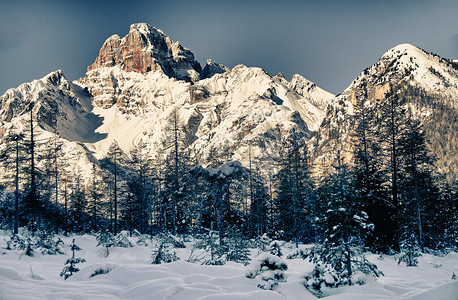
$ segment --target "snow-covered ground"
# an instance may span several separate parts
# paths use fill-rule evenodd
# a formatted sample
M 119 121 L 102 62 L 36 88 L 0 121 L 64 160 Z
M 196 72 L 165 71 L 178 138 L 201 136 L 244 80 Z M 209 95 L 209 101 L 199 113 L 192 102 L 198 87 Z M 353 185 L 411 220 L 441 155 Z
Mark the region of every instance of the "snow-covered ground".
M 261 279 L 250 279 L 245 276 L 246 265 L 230 262 L 222 266 L 209 266 L 185 261 L 197 252 L 191 253 L 193 242 L 189 240 L 184 249 L 173 249 L 182 260 L 166 264 L 151 265 L 151 253 L 156 243 L 150 243 L 146 246 L 136 244 L 137 237 L 129 238 L 134 247 L 128 248 L 111 247 L 108 258 L 104 247 L 96 247 L 96 237 L 90 235 L 63 237 L 65 254 L 45 255 L 36 253 L 34 257 L 25 256 L 18 250 L 5 250 L 9 237 L 6 233 L 0 236 L 0 299 L 264 299 L 317 299 L 302 285 L 304 274 L 312 270 L 314 265 L 301 259 L 284 259 L 289 268 L 285 272 L 287 282 L 280 282 L 274 291 L 261 290 L 257 286 Z M 327 299 L 433 299 L 437 300 L 458 299 L 458 280 L 452 280 L 453 272 L 458 273 L 458 253 L 452 253 L 442 257 L 427 255 L 420 257 L 418 267 L 408 267 L 398 264 L 393 256 L 383 256 L 382 260 L 378 255 L 367 253 L 368 259 L 378 265 L 385 275 L 377 279 L 368 278 L 365 285 L 349 286 L 326 290 Z M 67 259 L 71 257 L 70 245 L 73 238 L 82 251 L 76 252 L 76 256 L 83 258 L 87 261 L 78 265 L 81 271 L 65 280 L 59 276 Z M 285 244 L 282 249 L 285 255 L 295 252 L 294 248 Z M 97 270 L 109 270 L 109 273 L 91 276 Z M 258 250 L 252 250 L 252 259 L 258 254 Z

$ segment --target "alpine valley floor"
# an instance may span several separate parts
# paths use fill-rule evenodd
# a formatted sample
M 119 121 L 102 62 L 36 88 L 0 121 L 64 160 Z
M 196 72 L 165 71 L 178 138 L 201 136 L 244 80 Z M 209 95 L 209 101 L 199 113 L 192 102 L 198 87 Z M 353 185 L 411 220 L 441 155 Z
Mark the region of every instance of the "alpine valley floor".
M 0 299 L 235 299 L 317 299 L 303 286 L 304 274 L 311 271 L 314 267 L 312 263 L 301 259 L 284 259 L 288 266 L 286 273 L 286 282 L 280 282 L 273 291 L 262 290 L 256 286 L 262 281 L 256 278 L 251 280 L 245 276 L 246 265 L 230 262 L 220 266 L 211 266 L 188 262 L 188 258 L 199 253 L 192 252 L 194 242 L 190 237 L 185 244 L 186 248 L 174 249 L 181 260 L 166 264 L 151 265 L 151 254 L 156 245 L 154 240 L 145 246 L 136 244 L 137 236 L 128 238 L 134 246 L 130 248 L 112 247 L 107 258 L 105 247 L 96 247 L 97 243 L 95 236 L 90 235 L 60 236 L 64 243 L 64 254 L 44 255 L 37 253 L 32 257 L 21 255 L 20 250 L 5 250 L 10 233 L 0 231 Z M 394 256 L 367 253 L 367 258 L 376 265 L 385 275 L 379 278 L 365 277 L 366 284 L 341 287 L 324 290 L 324 296 L 328 299 L 433 299 L 448 300 L 457 299 L 458 291 L 458 280 L 452 280 L 453 272 L 458 273 L 458 253 L 453 252 L 443 257 L 426 254 L 419 258 L 418 267 L 408 267 L 397 263 Z M 65 280 L 59 276 L 65 262 L 71 255 L 70 245 L 73 238 L 82 250 L 75 255 L 87 261 L 78 265 L 81 271 Z M 286 243 L 281 247 L 284 257 L 296 251 L 294 245 Z M 93 276 L 97 270 L 108 270 L 110 273 Z M 251 249 L 251 260 L 258 255 L 258 250 Z M 312 245 L 300 245 L 301 249 Z

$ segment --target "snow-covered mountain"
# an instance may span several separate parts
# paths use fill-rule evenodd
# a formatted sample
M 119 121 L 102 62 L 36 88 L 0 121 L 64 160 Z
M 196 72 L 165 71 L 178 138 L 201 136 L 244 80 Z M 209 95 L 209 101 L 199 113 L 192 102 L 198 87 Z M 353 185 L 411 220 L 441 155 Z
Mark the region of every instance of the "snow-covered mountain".
M 105 156 L 111 143 L 116 140 L 126 154 L 141 141 L 146 142 L 153 154 L 159 153 L 166 131 L 167 120 L 174 109 L 178 110 L 189 145 L 200 164 L 207 164 L 210 153 L 246 163 L 250 150 L 252 156 L 269 167 L 279 151 L 282 139 L 287 138 L 293 130 L 308 141 L 318 165 L 324 159 L 332 160 L 336 149 L 348 154 L 352 151 L 349 135 L 354 128 L 353 107 L 357 98 L 365 96 L 374 106 L 381 102 L 392 85 L 421 90 L 434 98 L 435 103 L 457 116 L 458 63 L 424 51 L 408 44 L 402 44 L 386 52 L 377 63 L 365 70 L 337 97 L 297 74 L 288 82 L 281 73 L 273 77 L 261 69 L 239 65 L 231 69 L 209 59 L 203 69 L 194 58 L 193 53 L 168 37 L 160 30 L 143 23 L 131 25 L 129 33 L 122 38 L 115 34 L 106 40 L 93 64 L 89 66 L 84 77 L 70 83 L 61 71 L 56 71 L 42 78 L 7 91 L 0 99 L 0 137 L 14 128 L 20 129 L 29 112 L 31 102 L 41 131 L 51 136 L 54 132 L 75 151 L 85 154 L 86 170 L 90 170 L 90 165 Z M 450 130 L 449 136 L 435 137 L 431 144 L 442 146 L 432 150 L 438 153 L 448 147 L 452 147 L 456 140 L 456 130 Z M 424 116 L 441 114 L 419 102 L 415 109 Z M 446 171 L 455 166 L 454 158 L 442 155 L 439 163 Z M 431 123 L 431 118 L 422 120 Z
M 33 110 L 42 130 L 51 135 L 54 131 L 64 140 L 78 145 L 79 149 L 99 159 L 105 156 L 111 143 L 116 140 L 126 153 L 141 140 L 148 144 L 153 153 L 160 151 L 161 143 L 165 135 L 165 127 L 170 114 L 174 109 L 178 110 L 190 147 L 202 164 L 206 163 L 210 150 L 230 159 L 246 162 L 251 147 L 251 155 L 268 165 L 278 153 L 281 139 L 286 137 L 294 130 L 301 136 L 307 139 L 317 130 L 324 116 L 324 108 L 333 96 L 299 75 L 295 75 L 290 83 L 282 76 L 271 76 L 261 69 L 237 65 L 232 70 L 209 59 L 203 69 L 194 59 L 192 52 L 173 41 L 160 30 L 145 24 L 132 24 L 128 34 L 122 38 L 114 34 L 105 41 L 94 63 L 88 67 L 88 71 L 84 77 L 70 84 L 60 70 L 42 78 L 10 90 L 0 98 L 1 126 L 3 133 L 26 117 L 28 103 L 35 102 Z
M 366 99 L 371 106 L 378 107 L 385 99 L 386 95 L 394 87 L 403 91 L 405 97 L 410 98 L 409 102 L 417 113 L 417 117 L 424 123 L 427 136 L 430 142 L 431 149 L 438 159 L 438 164 L 444 173 L 450 171 L 456 173 L 455 168 L 458 164 L 456 151 L 442 151 L 446 148 L 456 149 L 457 132 L 453 129 L 446 133 L 450 136 L 438 135 L 430 128 L 437 120 L 443 118 L 444 114 L 450 114 L 450 120 L 444 120 L 444 126 L 456 127 L 456 117 L 458 113 L 458 65 L 455 61 L 443 58 L 427 52 L 409 44 L 401 44 L 387 51 L 377 63 L 363 71 L 350 85 L 347 89 L 337 96 L 328 108 L 325 118 L 316 136 L 311 144 L 315 145 L 315 153 L 319 162 L 326 158 L 331 161 L 337 150 L 342 152 L 345 156 L 349 157 L 352 150 L 349 142 L 350 134 L 354 129 L 354 106 L 357 100 Z

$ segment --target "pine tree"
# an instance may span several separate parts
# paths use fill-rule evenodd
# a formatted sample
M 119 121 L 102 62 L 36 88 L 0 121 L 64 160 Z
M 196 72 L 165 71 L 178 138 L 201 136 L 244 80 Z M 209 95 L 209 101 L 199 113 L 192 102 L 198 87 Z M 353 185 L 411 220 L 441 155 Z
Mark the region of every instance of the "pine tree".
M 445 247 L 456 250 L 458 249 L 458 181 L 453 185 L 447 182 L 447 179 L 443 179 L 442 183 L 439 202 L 443 208 L 441 211 L 444 215 L 436 214 L 437 216 L 441 216 L 441 220 L 432 220 L 436 224 L 443 224 L 443 247 Z
M 93 164 L 92 168 L 91 177 L 89 184 L 87 187 L 87 191 L 88 205 L 87 209 L 89 218 L 89 225 L 91 229 L 96 232 L 100 230 L 102 225 L 101 223 L 101 219 L 104 215 L 103 206 L 102 200 L 104 195 L 102 192 L 104 190 L 103 183 L 101 180 L 102 174 L 97 168 L 97 164 Z
M 438 204 L 437 194 L 437 190 L 434 184 L 432 176 L 432 171 L 433 167 L 432 160 L 426 147 L 425 135 L 421 123 L 413 118 L 411 113 L 407 115 L 406 128 L 400 141 L 400 154 L 403 158 L 403 176 L 401 181 L 402 191 L 402 210 L 401 221 L 404 227 L 410 231 L 414 229 L 415 235 L 418 240 L 421 251 L 424 252 L 425 238 L 425 226 L 428 215 L 427 207 L 433 207 Z M 437 235 L 442 233 L 427 228 L 427 232 L 432 240 Z
M 75 258 L 75 251 L 81 251 L 82 249 L 78 246 L 75 243 L 75 239 L 73 239 L 71 247 L 72 253 L 72 257 L 66 261 L 65 266 L 60 274 L 61 278 L 63 276 L 65 280 L 69 277 L 76 273 L 80 271 L 78 267 L 76 267 L 76 264 L 82 263 L 86 261 L 85 259 L 79 258 Z
M 392 246 L 397 250 L 400 245 L 400 222 L 399 218 L 401 212 L 400 207 L 400 184 L 402 168 L 401 139 L 406 129 L 405 114 L 406 116 L 405 99 L 398 86 L 390 86 L 390 92 L 387 93 L 385 98 L 381 105 L 380 122 L 380 132 L 378 141 L 381 146 L 383 156 L 387 158 L 384 162 L 384 168 L 389 176 L 388 184 L 389 200 L 393 208 L 389 212 L 389 217 L 393 222 L 393 232 L 395 236 L 395 241 Z
M 124 191 L 121 185 L 121 177 L 125 160 L 125 155 L 121 149 L 116 141 L 113 141 L 109 149 L 106 157 L 103 162 L 106 168 L 110 171 L 112 175 L 111 180 L 111 190 L 113 195 L 111 201 L 112 205 L 113 227 L 113 233 L 116 235 L 118 231 L 118 219 L 119 197 Z
M 228 261 L 233 261 L 241 263 L 246 265 L 250 259 L 250 252 L 248 248 L 249 244 L 239 229 L 235 228 L 231 228 L 228 233 L 227 250 L 226 256 Z
M 109 248 L 115 246 L 116 244 L 115 237 L 108 231 L 103 231 L 105 232 L 101 232 L 96 238 L 97 242 L 98 242 L 96 246 L 101 246 L 105 247 L 106 251 L 106 256 L 104 257 L 108 257 L 109 255 Z
M 275 199 L 276 221 L 276 229 L 281 230 L 285 232 L 285 238 L 288 240 L 294 239 L 297 246 L 298 240 L 308 236 L 310 238 L 311 233 L 306 226 L 311 224 L 308 219 L 310 215 L 308 211 L 313 195 L 313 186 L 310 175 L 307 150 L 305 142 L 299 141 L 299 138 L 294 131 L 289 139 L 283 143 L 283 151 L 280 156 L 279 169 L 277 176 L 277 195 Z
M 24 133 L 27 150 L 27 160 L 29 163 L 26 171 L 29 177 L 29 186 L 24 198 L 24 202 L 26 218 L 29 220 L 29 224 L 32 231 L 34 233 L 39 225 L 39 220 L 42 210 L 40 203 L 40 197 L 38 189 L 37 176 L 38 171 L 36 165 L 37 153 L 37 135 L 35 132 L 36 123 L 34 119 L 34 114 L 33 110 L 35 102 L 30 102 L 28 107 L 29 119 L 25 121 L 25 128 L 26 132 Z
M 128 202 L 124 210 L 123 216 L 128 218 L 129 227 L 132 231 L 135 228 L 143 233 L 148 229 L 148 221 L 151 214 L 152 198 L 155 191 L 154 183 L 152 177 L 153 171 L 151 168 L 151 162 L 148 156 L 147 145 L 142 141 L 140 141 L 130 154 L 130 167 L 131 173 L 128 175 L 127 184 L 129 191 Z
M 214 219 L 218 227 L 220 238 L 220 244 L 223 245 L 224 243 L 225 232 L 228 224 L 233 224 L 234 218 L 236 214 L 235 210 L 231 202 L 236 202 L 231 200 L 231 185 L 238 185 L 240 188 L 242 181 L 247 182 L 249 175 L 249 171 L 238 162 L 229 162 L 218 168 L 204 168 L 201 166 L 197 166 L 189 170 L 189 176 L 195 180 L 202 180 L 208 182 L 208 198 L 212 198 L 208 202 L 213 204 L 212 212 L 210 217 Z
M 186 217 L 185 218 L 183 208 L 185 204 L 183 194 L 181 193 L 182 183 L 187 169 L 187 160 L 185 154 L 185 149 L 187 145 L 186 136 L 183 129 L 183 124 L 178 109 L 174 108 L 168 116 L 167 123 L 165 130 L 165 135 L 163 141 L 163 149 L 164 153 L 168 153 L 163 170 L 163 186 L 162 193 L 163 205 L 166 205 L 165 209 L 169 214 L 167 227 L 173 232 L 177 232 L 184 224 Z
M 398 255 L 397 260 L 398 258 L 398 266 L 401 262 L 405 262 L 408 267 L 414 266 L 418 266 L 418 262 L 417 258 L 421 256 L 420 251 L 420 246 L 418 243 L 417 237 L 413 234 L 406 233 L 402 238 L 401 247 L 400 246 L 401 251 Z
M 166 246 L 165 243 L 160 243 L 158 247 L 155 249 L 153 249 L 151 257 L 152 259 L 152 264 L 156 264 L 169 263 L 179 260 L 179 258 L 176 253 L 175 250 L 172 254 L 167 248 L 167 244 Z
M 260 171 L 257 167 L 256 169 L 250 171 L 250 178 L 251 184 L 250 188 L 251 192 L 250 198 L 250 222 L 251 236 L 259 236 L 263 235 L 266 231 L 267 223 L 267 203 L 269 199 L 268 193 L 261 176 Z
M 43 207 L 43 216 L 54 229 L 57 234 L 59 221 L 58 219 L 59 213 L 58 208 L 60 191 L 59 186 L 62 177 L 61 171 L 67 167 L 67 163 L 64 158 L 63 147 L 63 142 L 60 140 L 56 130 L 51 138 L 47 139 L 45 143 L 43 143 L 41 151 L 37 154 L 41 163 L 41 171 L 39 174 L 39 185 L 41 193 L 41 204 Z
M 4 138 L 3 147 L 0 152 L 0 161 L 2 170 L 7 174 L 13 173 L 13 175 L 8 177 L 14 179 L 14 183 L 12 182 L 8 183 L 12 186 L 14 185 L 14 197 L 15 195 L 14 208 L 13 234 L 18 234 L 20 211 L 20 202 L 21 198 L 20 187 L 20 174 L 22 170 L 21 165 L 24 159 L 24 151 L 25 151 L 23 142 L 24 136 L 22 133 L 17 133 L 12 128 Z
M 356 102 L 354 106 L 354 116 L 356 127 L 352 137 L 352 141 L 354 145 L 353 160 L 354 158 L 354 166 L 353 170 L 355 179 L 355 184 L 361 198 L 362 206 L 369 216 L 375 226 L 374 230 L 370 233 L 367 240 L 368 246 L 377 251 L 387 252 L 395 244 L 394 235 L 395 229 L 392 224 L 394 224 L 395 207 L 387 198 L 387 194 L 384 184 L 386 180 L 386 173 L 383 167 L 382 152 L 377 139 L 380 126 L 377 122 L 377 108 L 372 106 L 367 99 L 367 91 L 364 87 L 361 94 L 356 97 Z
M 321 195 L 326 203 L 317 221 L 323 231 L 324 245 L 317 250 L 314 257 L 312 254 L 313 262 L 321 262 L 330 266 L 338 275 L 340 279 L 345 281 L 350 279 L 355 270 L 355 261 L 362 262 L 358 258 L 367 232 L 374 226 L 369 223 L 367 214 L 361 210 L 361 200 L 355 187 L 354 181 L 349 170 L 348 165 L 344 163 L 338 152 L 337 162 L 333 166 L 336 171 L 332 174 L 321 183 Z
M 72 177 L 72 189 L 71 196 L 72 224 L 73 232 L 85 232 L 86 230 L 87 215 L 86 211 L 87 207 L 87 201 L 85 193 L 84 183 L 81 172 L 79 166 L 74 166 L 74 173 Z

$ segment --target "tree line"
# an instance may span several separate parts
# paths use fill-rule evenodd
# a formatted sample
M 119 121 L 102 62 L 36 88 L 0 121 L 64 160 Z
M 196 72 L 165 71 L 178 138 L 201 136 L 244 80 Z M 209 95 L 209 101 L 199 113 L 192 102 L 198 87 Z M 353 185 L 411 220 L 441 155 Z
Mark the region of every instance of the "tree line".
M 12 130 L 7 135 L 1 153 L 2 169 L 7 180 L 0 198 L 2 227 L 11 228 L 16 235 L 19 227 L 26 226 L 32 231 L 40 229 L 68 233 L 109 231 L 115 234 L 122 230 L 154 234 L 159 232 L 184 233 L 218 231 L 221 240 L 231 229 L 236 229 L 248 238 L 267 234 L 275 238 L 304 243 L 321 243 L 330 247 L 341 244 L 347 253 L 353 245 L 360 245 L 379 252 L 400 251 L 406 240 L 412 241 L 422 249 L 457 248 L 458 235 L 457 208 L 457 183 L 442 181 L 435 171 L 434 159 L 427 147 L 427 139 L 423 125 L 416 118 L 407 96 L 400 90 L 393 87 L 384 100 L 376 106 L 370 103 L 364 90 L 356 99 L 353 119 L 355 126 L 351 139 L 353 152 L 351 161 L 346 161 L 338 150 L 333 162 L 319 178 L 312 177 L 307 142 L 294 130 L 281 139 L 278 156 L 268 169 L 249 154 L 248 163 L 244 166 L 210 150 L 206 167 L 199 165 L 191 151 L 178 110 L 173 110 L 169 116 L 160 151 L 152 153 L 147 144 L 141 141 L 128 153 L 124 152 L 116 141 L 112 143 L 105 157 L 98 161 L 93 161 L 90 176 L 85 176 L 77 162 L 82 153 L 67 154 L 56 132 L 51 138 L 41 140 L 34 129 L 37 125 L 30 107 L 30 115 L 21 132 Z

